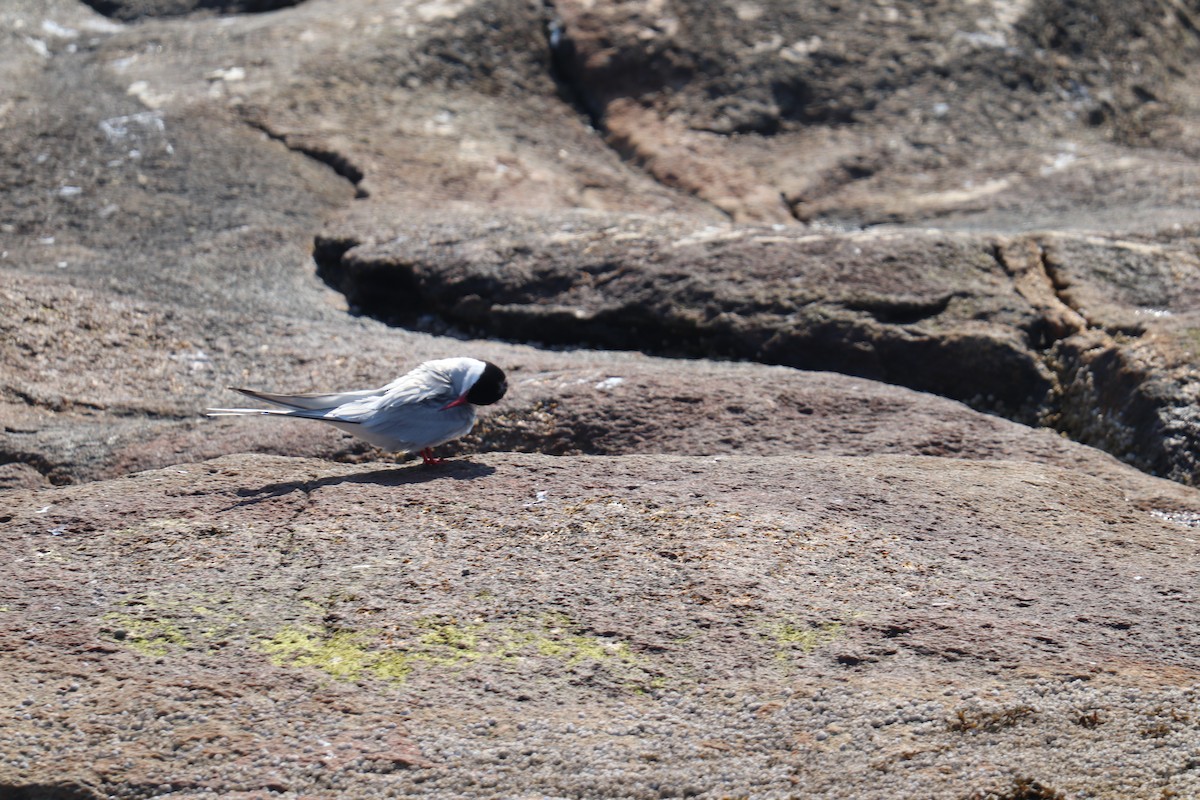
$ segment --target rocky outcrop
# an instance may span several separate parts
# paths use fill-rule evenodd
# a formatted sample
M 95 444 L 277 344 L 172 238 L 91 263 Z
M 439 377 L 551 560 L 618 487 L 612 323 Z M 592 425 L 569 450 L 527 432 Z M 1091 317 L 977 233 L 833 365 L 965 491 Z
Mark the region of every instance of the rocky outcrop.
M 1179 486 L 1170 507 L 1127 500 L 1113 484 L 1069 470 L 1019 461 L 988 463 L 907 456 L 552 457 L 492 453 L 432 469 L 239 455 L 50 492 L 9 492 L 0 565 L 0 651 L 9 680 L 3 684 L 6 787 L 74 782 L 78 797 L 332 792 L 344 797 L 505 795 L 651 796 L 806 793 L 815 796 L 1006 796 L 1016 785 L 1041 785 L 1047 794 L 1194 794 L 1195 610 L 1197 493 Z
M 181 309 L 117 298 L 24 276 L 0 293 L 10 320 L 2 350 L 10 354 L 2 456 L 14 486 L 43 480 L 59 484 L 113 477 L 129 472 L 246 450 L 357 461 L 381 454 L 323 426 L 273 420 L 206 421 L 198 412 L 206 406 L 227 403 L 229 384 L 274 389 L 380 385 L 407 366 L 457 350 L 445 343 L 362 322 L 303 321 Z M 944 398 L 838 374 L 705 361 L 656 359 L 621 353 L 554 353 L 493 343 L 475 342 L 457 347 L 503 363 L 512 375 L 513 393 L 483 417 L 474 433 L 445 452 L 518 451 L 558 455 L 656 453 L 703 456 L 724 453 L 861 455 L 887 453 L 990 460 L 1016 459 L 1065 466 L 1132 486 L 1113 458 L 1053 434 L 976 412 Z
M 1200 279 L 1193 239 L 1169 237 L 1150 244 L 1080 233 L 1009 236 L 881 230 L 848 234 L 747 226 L 728 229 L 670 220 L 579 213 L 575 215 L 468 219 L 375 229 L 378 242 L 318 238 L 317 259 L 325 278 L 362 311 L 401 325 L 464 331 L 544 344 L 634 349 L 678 356 L 716 356 L 858 375 L 945 396 L 1031 424 L 1047 424 L 1158 474 L 1186 482 L 1197 481 L 1200 434 L 1195 417 L 1200 379 L 1196 366 L 1195 317 Z
M 1194 584 L 1197 458 L 1197 12 L 1187 3 L 852 3 L 819 8 L 770 3 L 309 0 L 262 14 L 271 3 L 106 2 L 103 16 L 76 0 L 9 0 L 0 19 L 0 673 L 0 795 L 17 797 L 744 796 L 992 798 L 1197 796 Z M 476 354 L 506 366 L 513 388 L 437 470 L 412 467 L 316 424 L 202 418 L 234 386 L 300 391 L 382 384 L 423 359 Z

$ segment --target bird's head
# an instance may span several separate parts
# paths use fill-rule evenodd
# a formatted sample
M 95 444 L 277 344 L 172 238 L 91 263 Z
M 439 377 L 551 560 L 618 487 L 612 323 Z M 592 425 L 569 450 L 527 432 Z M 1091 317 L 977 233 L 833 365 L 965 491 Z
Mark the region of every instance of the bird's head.
M 474 405 L 489 405 L 497 402 L 504 397 L 507 391 L 507 384 L 505 372 L 493 363 L 485 361 L 484 368 L 466 394 L 467 401 Z

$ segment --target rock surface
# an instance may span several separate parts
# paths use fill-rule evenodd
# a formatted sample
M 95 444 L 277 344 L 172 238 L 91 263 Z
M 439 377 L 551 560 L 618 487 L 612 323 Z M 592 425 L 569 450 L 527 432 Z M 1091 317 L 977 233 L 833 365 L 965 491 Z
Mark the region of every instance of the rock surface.
M 797 13 L 785 4 L 556 4 L 304 3 L 272 14 L 156 20 L 120 27 L 65 0 L 47 7 L 15 3 L 5 70 L 26 82 L 6 114 L 11 219 L 6 259 L 34 269 L 170 303 L 321 319 L 308 274 L 294 268 L 312 242 L 324 277 L 372 315 L 497 337 L 746 359 L 861 375 L 937 393 L 1028 423 L 1048 425 L 1161 476 L 1192 483 L 1200 476 L 1196 318 L 1197 252 L 1196 75 L 1200 52 L 1191 11 L 1180 4 L 1152 25 L 1137 6 L 1097 2 L 1090 17 L 1043 2 L 1003 8 L 954 4 Z M 115 228 L 139 241 L 133 253 L 106 245 Z M 170 4 L 144 4 L 138 14 L 171 14 Z
M 1143 797 L 1197 793 L 1196 598 L 1200 496 L 1191 490 L 1169 510 L 1126 500 L 1110 483 L 1051 466 L 902 456 L 553 457 L 493 453 L 434 469 L 238 455 L 100 483 L 7 495 L 0 622 L 6 671 L 5 772 L 32 786 L 70 779 L 97 794 L 202 796 L 258 790 L 297 796 L 724 796 L 1018 796 L 1016 785 L 1042 785 L 1044 796 Z
M 1200 316 L 1200 262 L 1194 237 L 1169 237 L 1159 243 L 1071 233 L 1011 236 L 873 229 L 849 234 L 774 227 L 699 228 L 691 221 L 588 214 L 510 218 L 484 217 L 373 228 L 377 242 L 319 238 L 317 256 L 328 280 L 366 313 L 411 326 L 432 312 L 459 329 L 554 345 L 580 344 L 682 355 L 720 356 L 855 374 L 946 396 L 1032 424 L 1045 423 L 1136 463 L 1145 470 L 1190 483 L 1200 480 L 1200 431 L 1195 410 L 1200 399 Z
M 1198 398 L 1200 11 L 1193 3 L 898 3 L 652 2 L 349 0 L 276 2 L 9 0 L 0 11 L 0 663 L 0 795 L 37 798 L 338 796 L 1157 798 L 1200 795 L 1195 602 L 1200 465 Z M 434 471 L 411 466 L 315 424 L 201 418 L 235 386 L 296 391 L 379 385 L 426 358 L 469 352 L 505 365 L 514 389 Z

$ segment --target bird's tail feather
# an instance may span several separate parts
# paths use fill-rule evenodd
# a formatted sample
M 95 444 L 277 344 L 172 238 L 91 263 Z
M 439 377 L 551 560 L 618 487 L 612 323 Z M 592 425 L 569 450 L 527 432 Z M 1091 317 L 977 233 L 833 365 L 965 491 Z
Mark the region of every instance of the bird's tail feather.
M 333 409 L 347 402 L 376 394 L 379 390 L 365 390 L 328 394 L 310 394 L 288 395 L 275 394 L 236 387 L 229 388 L 246 396 L 282 407 L 278 409 L 250 408 L 206 408 L 206 416 L 232 416 L 255 415 L 287 416 L 332 421 L 326 415 Z
M 230 386 L 231 389 L 249 397 L 290 409 L 315 411 L 331 409 L 351 401 L 379 393 L 380 390 L 362 390 L 339 393 L 286 395 L 263 392 Z
M 343 422 L 327 416 L 323 410 L 312 411 L 304 409 L 274 409 L 252 408 L 208 408 L 205 416 L 215 417 L 220 416 L 233 416 L 262 415 L 320 420 L 328 422 Z
M 208 408 L 206 411 L 206 416 L 229 416 L 252 415 L 291 416 L 309 416 L 297 413 L 295 410 L 252 408 Z

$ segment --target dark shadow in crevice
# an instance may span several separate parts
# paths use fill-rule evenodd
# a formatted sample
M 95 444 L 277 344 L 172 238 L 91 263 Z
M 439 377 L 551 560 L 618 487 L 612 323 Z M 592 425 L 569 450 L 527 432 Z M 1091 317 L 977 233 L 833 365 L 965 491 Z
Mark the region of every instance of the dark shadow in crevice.
M 577 73 L 575 62 L 577 56 L 575 44 L 567 32 L 554 4 L 548 1 L 543 3 L 543 25 L 549 56 L 549 74 L 555 85 L 560 99 L 572 107 L 582 117 L 587 119 L 594 130 L 603 131 L 603 110 L 594 103 L 589 102 L 590 96 Z
M 355 199 L 362 199 L 368 197 L 370 193 L 360 184 L 365 176 L 363 170 L 344 154 L 315 143 L 305 143 L 300 138 L 277 132 L 260 120 L 247 118 L 247 124 L 263 133 L 273 140 L 279 142 L 294 152 L 299 153 L 328 166 L 338 175 L 351 183 L 355 189 Z
M 211 14 L 263 13 L 301 4 L 305 0 L 82 0 L 85 4 L 104 16 L 127 22 L 132 22 L 145 19 Z
M 64 780 L 55 782 L 9 783 L 0 783 L 0 796 L 6 800 L 100 800 L 109 795 L 85 783 L 77 781 Z

